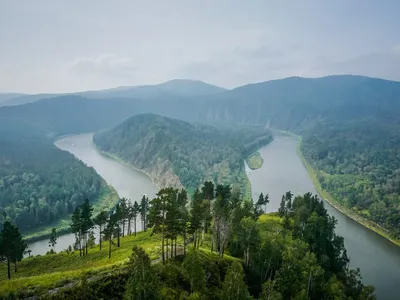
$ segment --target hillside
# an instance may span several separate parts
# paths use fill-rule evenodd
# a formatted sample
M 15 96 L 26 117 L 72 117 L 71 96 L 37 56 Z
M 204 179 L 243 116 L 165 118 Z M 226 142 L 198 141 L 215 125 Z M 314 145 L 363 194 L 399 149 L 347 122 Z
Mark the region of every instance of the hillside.
M 272 137 L 268 131 L 257 127 L 249 127 L 230 129 L 223 129 L 210 126 L 190 124 L 186 122 L 150 114 L 145 114 L 132 117 L 111 130 L 99 133 L 94 136 L 94 141 L 101 150 L 117 157 L 137 168 L 146 171 L 161 186 L 173 185 L 177 187 L 184 186 L 191 189 L 197 188 L 201 182 L 207 179 L 220 183 L 228 183 L 240 184 L 244 189 L 245 185 L 245 177 L 243 160 L 255 150 L 271 141 Z
M 194 118 L 206 119 L 210 122 L 246 123 L 263 125 L 267 124 L 273 128 L 294 132 L 303 136 L 301 149 L 306 159 L 318 171 L 318 179 L 323 187 L 330 195 L 330 200 L 349 209 L 348 212 L 376 223 L 390 233 L 394 239 L 400 239 L 400 139 L 400 82 L 396 82 L 359 76 L 331 76 L 322 78 L 310 79 L 296 77 L 243 86 L 204 101 L 200 108 L 193 110 L 198 112 Z
M 69 250 L 61 253 L 27 258 L 18 263 L 18 272 L 12 272 L 12 280 L 6 280 L 6 266 L 0 264 L 0 297 L 25 298 L 35 296 L 41 299 L 117 299 L 146 293 L 148 299 L 234 299 L 292 299 L 301 294 L 303 299 L 341 299 L 374 300 L 374 287 L 363 285 L 358 271 L 349 269 L 347 257 L 342 238 L 334 233 L 335 221 L 327 213 L 322 201 L 309 193 L 293 198 L 290 192 L 285 194 L 281 211 L 261 216 L 257 207 L 239 197 L 227 186 L 215 186 L 207 184 L 207 188 L 202 189 L 193 198 L 195 202 L 208 203 L 210 198 L 214 203 L 209 220 L 205 210 L 198 211 L 196 204 L 185 205 L 187 200 L 176 202 L 177 194 L 182 195 L 180 191 L 169 188 L 160 190 L 157 197 L 151 201 L 149 220 L 152 226 L 148 231 L 119 238 L 103 241 L 103 248 L 93 245 L 85 256 L 80 256 L 79 251 Z M 161 216 L 156 213 L 159 199 L 165 199 L 167 212 Z M 207 217 L 211 230 L 195 227 L 196 221 Z M 166 247 L 160 229 L 156 223 L 161 217 L 166 219 L 165 233 Z M 232 231 L 222 243 L 222 223 Z M 181 217 L 191 221 L 191 230 L 181 221 Z M 175 243 L 169 246 L 167 241 L 175 238 Z M 171 219 L 170 214 L 184 211 Z M 196 233 L 203 231 L 197 239 Z
M 118 196 L 94 170 L 75 158 L 72 154 L 60 150 L 53 145 L 52 141 L 47 138 L 44 131 L 20 120 L 0 119 L 0 212 L 0 228 L 5 220 L 10 220 L 17 225 L 25 236 L 31 238 L 48 234 L 53 226 L 57 226 L 59 232 L 69 229 L 69 217 L 77 205 L 81 204 L 86 198 L 96 206 L 96 210 L 101 209 L 109 209 L 116 203 Z
M 115 126 L 134 114 L 152 113 L 193 122 L 232 124 L 260 125 L 293 132 L 303 137 L 301 149 L 305 158 L 319 173 L 318 177 L 324 188 L 332 196 L 330 200 L 347 208 L 351 212 L 383 227 L 395 238 L 399 238 L 400 194 L 399 148 L 400 98 L 400 82 L 357 76 L 331 76 L 311 79 L 295 77 L 242 86 L 235 89 L 205 96 L 183 97 L 168 94 L 148 101 L 125 99 L 94 100 L 75 96 L 68 96 L 45 100 L 26 105 L 0 109 L 0 116 L 10 116 L 43 125 L 50 131 L 63 134 L 68 133 L 95 131 L 104 128 Z
M 133 114 L 140 107 L 140 103 L 135 103 L 125 99 L 101 100 L 88 99 L 80 96 L 60 96 L 55 98 L 44 99 L 36 102 L 23 105 L 0 108 L 0 118 L 4 118 L 24 121 L 42 129 L 53 135 L 60 135 L 95 131 L 116 125 Z

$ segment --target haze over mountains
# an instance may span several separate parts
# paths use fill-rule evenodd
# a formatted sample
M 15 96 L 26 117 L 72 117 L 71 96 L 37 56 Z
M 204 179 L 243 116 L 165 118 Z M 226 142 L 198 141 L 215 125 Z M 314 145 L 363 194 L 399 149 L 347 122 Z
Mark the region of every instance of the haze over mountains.
M 28 95 L 13 93 L 15 94 L 0 94 L 0 106 L 6 106 L 19 105 L 37 101 L 41 99 L 51 98 L 63 95 L 77 95 L 97 99 L 118 98 L 139 99 L 143 100 L 164 97 L 181 97 L 202 96 L 214 94 L 225 91 L 226 89 L 205 83 L 201 81 L 182 79 L 176 79 L 155 85 L 129 86 L 125 86 L 102 90 L 94 91 L 88 91 L 64 94 L 42 94 Z
M 400 235 L 399 229 L 400 215 L 399 207 L 400 153 L 400 82 L 357 76 L 344 75 L 311 79 L 295 77 L 247 85 L 230 90 L 226 90 L 197 81 L 175 80 L 160 85 L 122 88 L 79 94 L 57 96 L 27 104 L 0 108 L 0 121 L 4 127 L 10 119 L 21 120 L 46 132 L 47 136 L 55 137 L 59 135 L 97 131 L 116 126 L 132 115 L 150 113 L 193 122 L 220 124 L 240 124 L 266 126 L 301 134 L 303 138 L 302 149 L 307 160 L 318 170 L 324 170 L 319 179 L 330 192 L 340 198 L 343 204 L 363 213 L 365 217 L 393 231 L 395 236 Z M 336 175 L 327 177 L 323 174 Z

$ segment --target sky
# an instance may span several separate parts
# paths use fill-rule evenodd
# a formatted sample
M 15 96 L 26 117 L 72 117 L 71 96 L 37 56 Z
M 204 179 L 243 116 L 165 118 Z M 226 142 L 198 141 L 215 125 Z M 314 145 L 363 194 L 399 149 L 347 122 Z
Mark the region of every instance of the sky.
M 194 79 L 229 88 L 251 83 L 293 76 L 317 77 L 335 74 L 355 74 L 400 81 L 400 1 L 338 0 L 333 1 L 289 0 L 268 1 L 206 0 L 113 1 L 93 0 L 78 1 L 74 0 L 0 0 L 0 92 L 45 93 L 70 92 L 159 83 L 177 78 Z

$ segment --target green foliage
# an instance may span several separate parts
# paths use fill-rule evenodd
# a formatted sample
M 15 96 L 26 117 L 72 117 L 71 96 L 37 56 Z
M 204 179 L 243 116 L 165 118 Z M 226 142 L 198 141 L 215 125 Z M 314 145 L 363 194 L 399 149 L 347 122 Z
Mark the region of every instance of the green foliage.
M 48 225 L 50 230 L 60 220 L 68 218 L 77 206 L 83 203 L 86 198 L 94 201 L 102 197 L 106 184 L 93 168 L 88 167 L 69 153 L 56 148 L 40 129 L 25 123 L 0 119 L 0 212 L 0 223 L 9 220 L 18 226 L 22 234 L 32 233 Z
M 22 237 L 17 227 L 12 224 L 8 221 L 7 221 L 2 225 L 2 229 L 0 233 L 0 261 L 5 261 L 7 264 L 7 268 L 8 278 L 10 281 L 11 277 L 10 265 L 13 261 L 15 265 L 17 261 L 21 261 L 23 257 L 24 252 L 27 247 L 25 243 L 23 242 Z M 16 266 L 15 270 L 16 271 Z
M 130 164 L 140 169 L 162 169 L 162 174 L 171 178 L 178 186 L 180 181 L 187 189 L 197 189 L 205 179 L 224 184 L 240 184 L 244 190 L 244 183 L 241 178 L 244 168 L 243 161 L 249 153 L 268 143 L 272 140 L 272 136 L 267 130 L 257 127 L 247 127 L 230 129 L 194 124 L 154 115 L 147 114 L 134 116 L 113 129 L 109 131 L 98 133 L 94 136 L 95 143 L 102 151 L 115 155 Z M 178 176 L 179 180 L 174 179 L 174 173 Z
M 160 287 L 158 277 L 153 268 L 150 264 L 150 260 L 148 256 L 143 249 L 142 249 L 137 246 L 133 248 L 133 253 L 130 259 L 129 270 L 129 278 L 126 287 L 125 292 L 124 299 L 141 300 L 154 300 L 161 299 L 160 294 Z
M 49 247 L 50 247 L 54 248 L 57 242 L 58 237 L 56 228 L 52 228 L 52 230 L 49 241 Z
M 304 139 L 301 148 L 302 152 L 306 159 L 312 163 L 313 167 L 319 170 L 317 178 L 323 189 L 329 192 L 331 196 L 343 206 L 351 209 L 363 217 L 376 223 L 390 230 L 394 238 L 400 239 L 400 162 L 398 158 L 400 154 L 400 127 L 387 120 L 366 119 L 347 123 L 326 122 L 315 128 L 313 134 L 304 135 Z
M 248 288 L 246 284 L 243 279 L 244 279 L 244 275 L 242 266 L 240 262 L 234 261 L 228 269 L 226 276 L 222 285 L 222 298 L 229 300 L 240 300 L 251 299 L 250 294 L 249 296 Z
M 246 158 L 246 162 L 249 168 L 253 170 L 255 170 L 261 168 L 263 164 L 264 160 L 260 154 L 259 152 L 256 152 L 250 155 L 250 156 Z

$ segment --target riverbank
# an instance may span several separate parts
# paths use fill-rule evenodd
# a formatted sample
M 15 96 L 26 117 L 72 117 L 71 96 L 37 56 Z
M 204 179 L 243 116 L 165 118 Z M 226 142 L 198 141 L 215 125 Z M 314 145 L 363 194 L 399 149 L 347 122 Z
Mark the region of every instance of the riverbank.
M 299 140 L 296 149 L 297 153 L 302 161 L 308 172 L 312 180 L 317 191 L 322 198 L 332 206 L 339 211 L 344 214 L 358 223 L 371 230 L 395 244 L 395 245 L 400 246 L 400 240 L 393 239 L 384 229 L 377 224 L 371 221 L 364 218 L 356 213 L 351 209 L 343 206 L 329 194 L 329 192 L 323 189 L 317 177 L 318 171 L 312 167 L 310 163 L 306 160 L 301 150 L 301 137 L 291 134 Z
M 113 159 L 122 164 L 139 172 L 147 176 L 152 182 L 156 187 L 159 191 L 160 190 L 160 186 L 152 176 L 150 176 L 150 174 L 143 170 L 138 168 L 131 164 L 123 160 L 119 157 L 111 153 L 106 152 L 101 150 L 93 143 L 96 148 L 97 151 L 103 155 Z
M 65 217 L 51 224 L 33 229 L 30 231 L 24 233 L 23 236 L 25 242 L 30 243 L 48 238 L 51 234 L 52 228 L 56 228 L 58 235 L 66 234 L 71 232 L 70 224 L 71 222 L 70 215 Z M 104 181 L 103 181 L 99 195 L 97 199 L 93 203 L 93 215 L 97 214 L 103 210 L 111 210 L 117 202 L 119 198 L 118 194 L 113 187 L 109 185 Z

